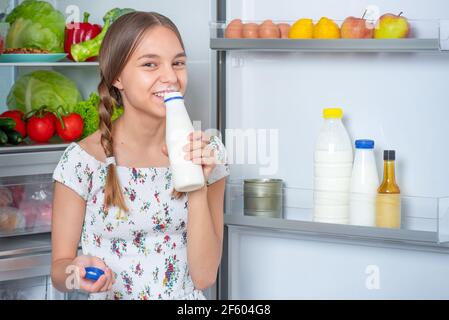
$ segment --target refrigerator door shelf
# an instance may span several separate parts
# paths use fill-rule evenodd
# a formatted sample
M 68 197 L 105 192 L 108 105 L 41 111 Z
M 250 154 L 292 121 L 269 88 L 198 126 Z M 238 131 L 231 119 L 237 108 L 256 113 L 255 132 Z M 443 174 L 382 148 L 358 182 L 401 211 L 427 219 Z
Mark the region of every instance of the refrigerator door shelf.
M 254 222 L 256 227 L 259 221 L 268 221 L 288 227 L 294 226 L 298 223 L 304 225 L 299 222 L 307 222 L 310 228 L 327 228 L 334 229 L 336 233 L 342 232 L 355 235 L 360 231 L 368 237 L 378 233 L 387 232 L 399 237 L 403 240 L 403 234 L 422 234 L 431 235 L 431 242 L 436 243 L 445 243 L 449 242 L 449 196 L 443 197 L 428 197 L 401 195 L 402 211 L 401 209 L 402 220 L 400 229 L 386 231 L 381 228 L 372 227 L 350 226 L 340 226 L 333 224 L 329 226 L 325 226 L 320 222 L 314 222 L 314 197 L 317 196 L 313 189 L 300 188 L 289 185 L 282 188 L 283 197 L 282 210 L 283 219 L 266 219 L 262 217 L 258 217 L 248 220 L 244 212 L 244 196 L 243 179 L 231 179 L 227 181 L 225 197 L 225 223 L 231 219 L 244 219 L 241 221 Z M 337 199 L 340 196 L 338 192 L 333 194 Z M 364 194 L 360 194 L 353 193 L 352 196 L 356 197 Z
M 258 51 L 288 51 L 311 52 L 437 52 L 449 50 L 449 20 L 409 20 L 411 27 L 411 33 L 409 37 L 405 39 L 291 39 L 259 38 L 255 39 L 241 38 L 225 38 L 226 22 L 210 22 L 210 47 L 212 50 L 225 51 L 231 50 Z M 275 23 L 288 23 L 291 25 L 296 21 L 275 21 Z M 341 26 L 343 21 L 334 20 Z M 259 24 L 263 21 L 252 21 Z

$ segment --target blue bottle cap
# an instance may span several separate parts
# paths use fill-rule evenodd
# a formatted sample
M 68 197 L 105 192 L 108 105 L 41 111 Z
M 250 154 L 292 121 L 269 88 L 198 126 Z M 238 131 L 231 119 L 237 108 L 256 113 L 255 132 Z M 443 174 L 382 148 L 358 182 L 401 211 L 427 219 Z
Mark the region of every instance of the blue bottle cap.
M 86 267 L 85 269 L 86 273 L 85 278 L 88 279 L 96 281 L 100 278 L 100 276 L 104 274 L 104 271 L 98 268 L 94 267 Z
M 358 149 L 373 149 L 374 147 L 374 142 L 373 140 L 369 140 L 364 139 L 360 140 L 356 140 L 355 143 L 355 147 Z

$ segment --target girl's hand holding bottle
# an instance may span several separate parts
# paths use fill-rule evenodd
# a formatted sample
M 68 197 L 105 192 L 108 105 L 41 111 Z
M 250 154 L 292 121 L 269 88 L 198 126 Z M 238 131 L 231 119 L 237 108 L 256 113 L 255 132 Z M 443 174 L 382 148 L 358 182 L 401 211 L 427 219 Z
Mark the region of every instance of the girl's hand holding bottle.
M 216 150 L 211 143 L 210 144 L 212 136 L 202 131 L 195 131 L 190 134 L 188 138 L 190 142 L 184 146 L 183 151 L 185 151 L 185 155 L 184 159 L 189 160 L 196 164 L 202 165 L 203 173 L 206 182 L 217 163 Z M 173 194 L 177 199 L 181 197 L 184 193 L 174 190 Z M 163 153 L 168 157 L 168 150 L 166 144 L 162 149 Z

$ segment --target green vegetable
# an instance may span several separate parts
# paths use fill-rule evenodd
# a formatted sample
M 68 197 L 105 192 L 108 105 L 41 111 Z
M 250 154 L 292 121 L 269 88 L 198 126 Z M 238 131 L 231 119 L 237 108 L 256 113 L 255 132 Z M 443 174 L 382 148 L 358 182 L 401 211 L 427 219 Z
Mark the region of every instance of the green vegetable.
M 0 118 L 0 129 L 14 129 L 16 125 L 16 123 L 14 119 L 7 117 L 3 118 Z
M 99 118 L 98 107 L 100 100 L 99 96 L 94 92 L 89 95 L 88 100 L 78 103 L 74 108 L 73 112 L 77 113 L 83 118 L 84 126 L 82 138 L 86 137 L 98 130 L 99 126 Z M 120 117 L 123 113 L 123 107 L 116 106 L 113 111 L 112 120 L 113 121 Z
M 94 38 L 87 41 L 72 45 L 71 50 L 71 54 L 75 61 L 81 62 L 85 61 L 89 58 L 94 57 L 99 55 L 100 47 L 105 35 L 111 24 L 121 16 L 128 13 L 136 11 L 134 9 L 126 8 L 123 9 L 115 8 L 106 13 L 103 18 L 104 24 L 102 31 Z
M 4 145 L 7 144 L 8 140 L 8 138 L 6 134 L 3 130 L 0 130 L 0 145 Z
M 8 94 L 7 101 L 8 109 L 19 109 L 25 113 L 37 109 L 43 105 L 49 106 L 50 110 L 55 111 L 58 106 L 62 105 L 66 111 L 71 112 L 76 104 L 82 100 L 81 95 L 75 83 L 63 75 L 57 72 L 46 70 L 40 70 L 21 76 L 15 83 Z
M 6 40 L 6 48 L 35 48 L 48 50 L 55 53 L 64 52 L 64 41 L 65 19 L 63 14 L 55 9 L 50 3 L 44 1 L 26 0 L 13 9 L 11 13 L 7 16 L 6 20 L 10 25 Z
M 11 144 L 16 145 L 20 144 L 23 140 L 23 138 L 21 134 L 13 130 L 5 130 L 5 132 L 8 138 L 8 142 Z

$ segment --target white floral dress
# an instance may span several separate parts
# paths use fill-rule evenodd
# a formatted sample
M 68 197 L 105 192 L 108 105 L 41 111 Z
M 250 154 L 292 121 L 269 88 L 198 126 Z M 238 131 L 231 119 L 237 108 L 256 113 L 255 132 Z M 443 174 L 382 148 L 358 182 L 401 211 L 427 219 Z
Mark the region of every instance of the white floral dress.
M 123 193 L 130 212 L 126 213 L 120 212 L 117 207 L 111 207 L 107 211 L 104 206 L 104 187 L 107 169 L 106 165 L 89 154 L 78 144 L 73 142 L 65 150 L 53 174 L 53 179 L 71 188 L 87 202 L 81 240 L 83 254 L 99 257 L 109 266 L 116 276 L 116 282 L 109 292 L 90 294 L 88 299 L 205 299 L 203 293 L 195 288 L 189 273 L 187 261 L 187 240 L 188 194 L 177 200 L 171 196 L 172 187 L 171 171 L 169 167 L 132 168 L 116 166 Z M 229 175 L 229 167 L 226 163 L 216 165 L 206 183 L 210 184 Z M 213 142 L 217 144 L 222 152 L 226 152 L 223 145 L 217 137 Z

